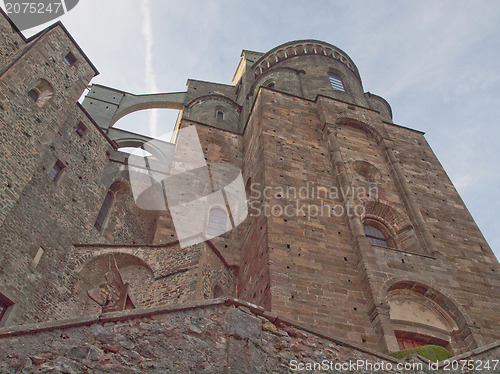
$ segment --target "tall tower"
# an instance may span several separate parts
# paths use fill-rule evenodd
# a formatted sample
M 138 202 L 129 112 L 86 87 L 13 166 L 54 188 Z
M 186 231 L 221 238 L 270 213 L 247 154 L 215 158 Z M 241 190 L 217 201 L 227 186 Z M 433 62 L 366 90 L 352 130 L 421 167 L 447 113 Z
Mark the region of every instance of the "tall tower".
M 302 40 L 283 44 L 264 54 L 244 51 L 233 81 L 236 88 L 236 102 L 241 105 L 240 128 L 242 132 L 244 177 L 252 184 L 253 205 L 247 231 L 242 240 L 237 296 L 264 306 L 275 313 L 383 351 L 391 351 L 431 343 L 442 345 L 455 352 L 461 352 L 500 338 L 499 264 L 460 197 L 421 132 L 393 123 L 390 105 L 379 96 L 364 92 L 358 70 L 347 54 L 330 44 L 313 40 Z

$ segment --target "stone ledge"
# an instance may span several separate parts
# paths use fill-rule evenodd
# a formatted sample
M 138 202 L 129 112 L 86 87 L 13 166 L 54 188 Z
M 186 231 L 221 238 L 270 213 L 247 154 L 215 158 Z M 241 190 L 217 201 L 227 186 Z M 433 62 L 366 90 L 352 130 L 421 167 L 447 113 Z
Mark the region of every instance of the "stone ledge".
M 82 326 L 86 325 L 99 324 L 153 316 L 154 315 L 170 313 L 187 310 L 222 305 L 225 303 L 226 299 L 212 299 L 212 300 L 189 303 L 155 307 L 144 309 L 135 309 L 105 313 L 100 315 L 86 316 L 78 318 L 47 322 L 12 326 L 0 328 L 0 338 L 24 335 L 59 329 L 64 329 Z
M 436 260 L 435 256 L 423 253 L 419 253 L 405 250 L 403 249 L 392 247 L 387 247 L 374 244 L 371 245 L 375 247 L 375 248 L 383 250 L 391 250 L 395 252 L 403 253 L 404 254 L 422 257 L 427 258 L 434 260 Z
M 113 243 L 74 243 L 73 246 L 80 249 L 87 249 L 91 250 L 93 248 L 166 248 L 178 245 L 180 241 L 176 240 L 171 242 L 159 244 L 135 244 Z
M 42 332 L 60 329 L 66 329 L 88 325 L 99 324 L 129 320 L 182 311 L 207 308 L 219 306 L 232 307 L 242 307 L 242 310 L 264 318 L 276 325 L 287 325 L 330 341 L 338 345 L 353 349 L 393 363 L 398 363 L 402 361 L 383 353 L 372 350 L 352 342 L 331 336 L 297 322 L 268 311 L 262 307 L 239 299 L 230 297 L 231 298 L 223 298 L 207 300 L 190 303 L 156 307 L 145 309 L 137 309 L 106 313 L 98 316 L 97 315 L 65 320 L 14 326 L 0 328 L 0 338 L 6 338 L 15 336 L 30 335 L 36 334 Z M 500 347 L 500 340 L 486 346 L 480 347 L 449 359 L 450 361 L 454 361 L 474 356 L 493 349 Z M 440 366 L 444 365 L 444 361 Z
M 447 363 L 446 361 L 450 362 L 464 360 L 483 353 L 496 348 L 500 348 L 500 341 L 496 341 L 488 345 L 480 347 L 470 351 L 460 354 L 456 356 L 452 357 L 445 361 L 441 361 L 437 367 L 442 368 Z
M 48 331 L 56 329 L 60 329 L 76 327 L 94 324 L 99 321 L 99 316 L 89 316 L 85 317 L 64 320 L 62 321 L 57 321 L 38 323 L 29 324 L 23 325 L 18 325 L 0 328 L 0 338 L 5 338 L 15 336 L 25 335 L 30 334 L 35 334 L 41 332 Z

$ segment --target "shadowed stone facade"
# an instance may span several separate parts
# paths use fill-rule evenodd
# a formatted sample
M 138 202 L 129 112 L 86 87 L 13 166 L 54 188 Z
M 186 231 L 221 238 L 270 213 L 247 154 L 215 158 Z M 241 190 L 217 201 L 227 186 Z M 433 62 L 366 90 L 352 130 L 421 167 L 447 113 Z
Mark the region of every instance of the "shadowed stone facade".
M 194 371 L 287 371 L 290 360 L 330 358 L 339 362 L 354 358 L 399 363 L 385 354 L 412 344 L 439 344 L 455 354 L 495 358 L 500 337 L 500 265 L 421 132 L 392 123 L 391 106 L 380 96 L 364 92 L 357 67 L 345 52 L 325 42 L 308 40 L 285 43 L 266 53 L 243 51 L 231 86 L 188 79 L 186 92 L 140 95 L 93 84 L 81 106 L 77 101 L 97 71 L 60 22 L 26 40 L 2 13 L 0 51 L 0 243 L 0 327 L 2 369 L 20 367 L 33 371 L 38 367 L 73 372 L 87 368 L 96 372 L 128 372 L 173 370 Z M 225 235 L 186 247 L 180 246 L 170 211 L 141 209 L 134 200 L 128 167 L 129 155 L 119 148 L 146 146 L 152 138 L 113 128 L 113 124 L 128 113 L 149 108 L 179 109 L 175 132 L 194 125 L 208 164 L 228 163 L 241 169 L 248 199 L 249 218 Z M 114 259 L 136 309 L 102 314 L 100 307 L 89 298 L 87 291 L 103 284 L 110 260 Z M 172 156 L 178 144 L 157 141 L 150 150 L 152 159 Z M 144 347 L 140 339 L 153 340 L 161 335 L 163 340 Z M 61 354 L 52 352 L 67 343 L 70 347 Z M 77 59 L 73 64 L 64 61 L 69 52 Z M 40 341 L 50 339 L 50 347 L 40 346 Z M 203 353 L 194 358 L 192 349 Z

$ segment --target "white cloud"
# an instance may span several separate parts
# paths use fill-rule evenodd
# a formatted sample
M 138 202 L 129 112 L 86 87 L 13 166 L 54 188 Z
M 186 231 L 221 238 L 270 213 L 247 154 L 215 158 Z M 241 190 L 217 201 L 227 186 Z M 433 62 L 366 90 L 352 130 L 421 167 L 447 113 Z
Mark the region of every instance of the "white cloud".
M 153 65 L 153 52 L 154 40 L 151 16 L 151 4 L 150 0 L 141 0 L 141 4 L 142 24 L 141 29 L 145 44 L 145 79 L 147 88 L 150 93 L 154 93 L 158 91 L 156 81 L 156 77 Z M 149 132 L 152 137 L 156 136 L 158 117 L 158 112 L 152 109 L 149 113 Z

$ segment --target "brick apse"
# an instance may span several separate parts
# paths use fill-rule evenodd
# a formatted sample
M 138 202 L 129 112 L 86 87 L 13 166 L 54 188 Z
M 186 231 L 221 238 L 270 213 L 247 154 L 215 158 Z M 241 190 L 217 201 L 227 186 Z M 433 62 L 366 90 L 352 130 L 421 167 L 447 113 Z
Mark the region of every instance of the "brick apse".
M 93 84 L 81 105 L 77 101 L 98 71 L 60 22 L 27 40 L 2 12 L 0 55 L 0 276 L 0 337 L 24 336 L 23 327 L 32 335 L 38 326 L 67 329 L 71 320 L 87 326 L 107 318 L 87 292 L 103 283 L 112 257 L 129 291 L 130 301 L 121 318 L 142 321 L 148 310 L 185 313 L 184 304 L 207 315 L 218 305 L 232 315 L 237 308 L 259 315 L 261 325 L 286 321 L 312 333 L 319 331 L 353 350 L 390 359 L 383 354 L 423 344 L 440 344 L 456 355 L 497 345 L 500 338 L 500 266 L 453 185 L 427 143 L 422 132 L 393 123 L 390 105 L 381 97 L 364 91 L 356 65 L 345 52 L 326 42 L 307 40 L 288 42 L 265 53 L 244 50 L 231 85 L 188 79 L 186 92 L 140 95 Z M 226 234 L 186 247 L 180 245 L 168 207 L 162 211 L 142 209 L 134 202 L 127 166 L 129 155 L 119 149 L 126 147 L 142 147 L 153 139 L 112 127 L 120 118 L 134 111 L 155 108 L 179 109 L 175 130 L 195 126 L 208 164 L 229 163 L 241 169 L 248 199 L 248 219 Z M 175 150 L 177 144 L 163 142 L 151 159 Z M 210 228 L 211 210 L 209 206 L 205 219 Z

